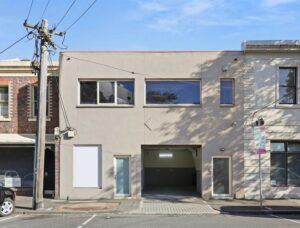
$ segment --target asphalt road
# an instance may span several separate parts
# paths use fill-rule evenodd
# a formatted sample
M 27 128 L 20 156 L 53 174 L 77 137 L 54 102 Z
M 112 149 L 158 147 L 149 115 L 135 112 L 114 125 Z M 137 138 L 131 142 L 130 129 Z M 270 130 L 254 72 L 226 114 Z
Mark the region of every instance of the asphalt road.
M 278 227 L 282 228 L 285 227 L 300 227 L 300 215 L 294 215 L 276 217 L 271 215 L 261 216 L 251 216 L 215 215 L 185 216 L 146 216 L 148 215 L 140 216 L 118 216 L 114 215 L 110 216 L 96 215 L 16 215 L 6 218 L 0 218 L 0 228 L 7 228 L 19 227 L 42 228 L 86 228 L 101 227 L 116 228 L 155 227 L 153 228 L 164 227 L 169 228 L 184 227 L 186 228 L 191 227 L 211 227 L 215 228 L 222 227 L 222 228 L 247 227 L 251 228 L 270 227 L 274 228 Z

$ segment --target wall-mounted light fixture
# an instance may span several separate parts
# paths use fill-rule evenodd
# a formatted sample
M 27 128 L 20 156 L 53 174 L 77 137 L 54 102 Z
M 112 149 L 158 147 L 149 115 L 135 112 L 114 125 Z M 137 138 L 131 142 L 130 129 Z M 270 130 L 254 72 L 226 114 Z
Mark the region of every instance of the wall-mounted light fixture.
M 163 152 L 165 153 L 159 153 L 159 158 L 164 159 L 172 159 L 173 157 L 173 153 L 169 153 Z
M 234 127 L 238 124 L 237 123 L 235 120 L 234 122 L 232 122 L 230 126 L 233 127 Z
M 222 68 L 222 72 L 227 72 L 228 71 L 228 67 L 227 66 L 223 66 Z
M 227 149 L 224 148 L 220 148 L 219 150 L 223 152 Z

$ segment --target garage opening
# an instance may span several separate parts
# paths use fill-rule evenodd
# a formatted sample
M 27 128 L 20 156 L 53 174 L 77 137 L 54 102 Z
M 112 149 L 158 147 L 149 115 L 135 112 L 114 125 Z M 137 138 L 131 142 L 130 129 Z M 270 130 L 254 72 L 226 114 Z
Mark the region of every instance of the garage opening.
M 144 146 L 142 149 L 142 191 L 143 197 L 147 198 L 174 199 L 184 197 L 194 196 L 201 197 L 201 147 L 189 146 L 161 146 L 157 147 L 149 146 Z
M 33 181 L 34 159 L 34 145 L 0 145 L 0 182 L 6 187 L 10 187 L 16 190 L 17 195 L 32 196 Z M 47 145 L 45 152 L 44 182 L 44 197 L 51 197 L 54 195 L 55 179 L 55 174 L 54 145 Z

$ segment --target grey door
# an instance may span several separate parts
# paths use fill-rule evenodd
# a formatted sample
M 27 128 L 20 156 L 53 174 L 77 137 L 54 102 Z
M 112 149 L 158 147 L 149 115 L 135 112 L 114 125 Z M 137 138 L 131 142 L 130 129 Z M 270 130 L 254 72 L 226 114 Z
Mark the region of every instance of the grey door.
M 213 195 L 218 196 L 229 196 L 231 193 L 231 185 L 230 180 L 231 182 L 230 175 L 230 157 L 214 157 L 213 160 Z
M 116 195 L 121 195 L 125 196 L 130 194 L 130 158 L 128 157 L 116 157 L 116 181 Z

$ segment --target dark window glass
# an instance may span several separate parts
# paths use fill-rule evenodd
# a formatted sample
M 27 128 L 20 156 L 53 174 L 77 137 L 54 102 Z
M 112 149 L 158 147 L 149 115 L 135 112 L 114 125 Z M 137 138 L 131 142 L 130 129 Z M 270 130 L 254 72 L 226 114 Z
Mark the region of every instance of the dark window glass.
M 299 187 L 300 185 L 300 154 L 289 154 L 288 152 L 287 159 L 287 185 L 290 186 Z
M 134 82 L 132 81 L 117 81 L 117 103 L 120 104 L 134 104 Z
M 234 88 L 234 81 L 230 79 L 221 79 L 220 86 L 220 104 L 233 104 Z
M 99 84 L 99 102 L 102 103 L 115 103 L 115 93 L 114 89 L 115 87 L 115 83 L 112 81 L 100 81 Z
M 271 173 L 270 178 L 271 176 L 271 182 L 273 186 L 286 186 L 286 157 L 284 153 L 272 153 L 271 156 Z
M 81 81 L 80 84 L 80 104 L 97 104 L 97 82 L 93 81 Z
M 213 158 L 213 193 L 216 194 L 229 194 L 230 192 L 229 184 L 230 180 L 229 169 L 229 159 L 227 158 Z
M 0 89 L 0 117 L 8 118 L 8 103 L 9 105 L 8 98 L 8 86 L 1 86 Z
M 200 104 L 200 81 L 146 81 L 146 104 Z
M 280 100 L 279 103 L 282 104 L 296 104 L 297 89 L 296 84 L 297 86 L 296 76 L 297 78 L 297 69 L 295 68 L 280 68 L 279 71 L 279 96 Z
M 33 104 L 33 111 L 34 116 L 37 116 L 38 114 L 38 87 L 36 86 L 34 86 L 33 97 L 34 97 Z M 48 117 L 48 111 L 49 107 L 48 109 L 49 104 L 48 101 L 49 101 L 48 94 L 48 88 L 47 91 L 47 98 L 45 99 L 47 99 L 46 103 L 47 101 L 46 106 L 46 114 Z
M 300 142 L 292 142 L 286 141 L 284 142 L 271 142 L 271 182 L 273 186 L 289 186 L 300 187 Z
M 296 152 L 300 153 L 300 143 L 293 142 L 289 142 L 288 145 L 288 152 Z

